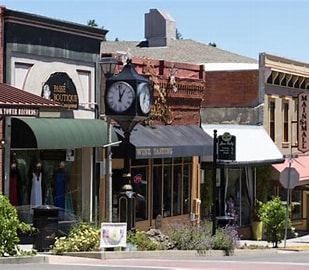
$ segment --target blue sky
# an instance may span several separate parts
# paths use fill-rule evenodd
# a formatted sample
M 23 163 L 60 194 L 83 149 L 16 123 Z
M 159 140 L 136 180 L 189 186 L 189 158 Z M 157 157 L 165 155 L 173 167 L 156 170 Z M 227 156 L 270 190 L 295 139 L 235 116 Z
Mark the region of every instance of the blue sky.
M 48 17 L 87 25 L 87 20 L 94 19 L 98 25 L 108 30 L 107 39 L 113 41 L 116 37 L 121 41 L 139 41 L 144 40 L 144 14 L 154 7 L 168 12 L 176 20 L 176 27 L 184 39 L 189 38 L 207 44 L 211 42 L 216 43 L 218 48 L 256 59 L 261 51 L 303 62 L 309 63 L 309 36 L 308 32 L 309 24 L 308 19 L 309 1 L 291 0 L 274 0 L 270 1 L 256 0 L 237 1 L 231 0 L 189 0 L 185 1 L 179 0 L 156 0 L 75 0 L 0 0 L 0 3 L 10 9 L 27 12 Z

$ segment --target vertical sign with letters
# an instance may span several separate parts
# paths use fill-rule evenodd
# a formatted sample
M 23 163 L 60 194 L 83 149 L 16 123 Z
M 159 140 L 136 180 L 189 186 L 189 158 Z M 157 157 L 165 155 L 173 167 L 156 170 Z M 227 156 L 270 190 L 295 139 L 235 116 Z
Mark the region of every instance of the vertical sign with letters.
M 305 152 L 309 150 L 309 140 L 308 136 L 309 136 L 308 130 L 309 108 L 309 102 L 308 104 L 309 98 L 309 94 L 303 93 L 302 93 L 298 95 L 298 150 L 304 153 Z

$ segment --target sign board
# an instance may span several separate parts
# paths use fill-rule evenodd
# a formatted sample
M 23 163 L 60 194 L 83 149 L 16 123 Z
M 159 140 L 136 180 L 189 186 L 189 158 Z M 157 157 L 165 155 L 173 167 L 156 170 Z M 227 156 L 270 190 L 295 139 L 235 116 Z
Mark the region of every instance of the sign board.
M 79 100 L 76 87 L 72 79 L 68 75 L 67 73 L 63 72 L 56 72 L 51 74 L 47 81 L 43 85 L 41 96 L 47 99 L 52 100 L 59 103 L 64 107 L 71 110 L 78 109 L 79 104 Z
M 66 161 L 74 161 L 75 159 L 75 150 L 73 149 L 67 149 L 66 152 Z
M 279 177 L 280 182 L 284 188 L 288 189 L 292 189 L 298 185 L 299 183 L 299 174 L 297 170 L 295 168 L 291 167 L 286 167 L 280 174 L 280 179 Z
M 218 136 L 218 158 L 219 160 L 223 160 L 232 161 L 236 159 L 236 137 L 227 132 L 226 132 L 222 135 Z
M 21 108 L 5 107 L 1 107 L 0 110 L 0 116 L 8 115 L 11 116 L 39 116 L 39 109 L 33 108 Z
M 298 96 L 298 150 L 304 153 L 305 152 L 309 150 L 309 99 L 309 94 L 307 93 L 300 93 Z
M 126 247 L 126 245 L 127 223 L 101 223 L 101 229 L 100 244 L 100 248 L 121 247 Z

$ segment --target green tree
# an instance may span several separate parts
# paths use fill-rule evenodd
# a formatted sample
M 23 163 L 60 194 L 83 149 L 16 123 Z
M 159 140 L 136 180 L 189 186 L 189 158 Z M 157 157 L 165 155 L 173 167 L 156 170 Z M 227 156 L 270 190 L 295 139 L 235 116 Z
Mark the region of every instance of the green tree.
M 263 222 L 263 226 L 267 242 L 273 242 L 273 247 L 277 248 L 279 243 L 283 240 L 284 232 L 286 221 L 286 206 L 282 202 L 279 197 L 274 197 L 269 201 L 264 203 L 260 202 L 259 214 L 262 222 Z M 292 229 L 290 217 L 288 217 L 288 228 Z
M 217 47 L 216 43 L 212 42 L 209 42 L 208 45 L 213 47 Z
M 182 40 L 183 39 L 182 35 L 176 27 L 176 39 L 178 40 Z
M 90 19 L 92 20 L 88 20 L 87 25 L 91 27 L 98 27 L 98 25 L 94 19 Z

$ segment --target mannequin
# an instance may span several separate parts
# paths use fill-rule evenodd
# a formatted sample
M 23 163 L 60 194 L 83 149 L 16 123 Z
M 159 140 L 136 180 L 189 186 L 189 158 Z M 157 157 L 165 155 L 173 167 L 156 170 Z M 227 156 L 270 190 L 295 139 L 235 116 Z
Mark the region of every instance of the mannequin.
M 64 163 L 63 161 L 59 163 L 59 167 L 56 169 L 54 177 L 55 184 L 54 187 L 54 205 L 62 209 L 65 209 L 65 189 L 66 185 L 65 180 L 65 174 Z
M 32 172 L 32 182 L 31 191 L 30 204 L 32 207 L 42 205 L 42 165 L 40 161 L 37 161 Z

